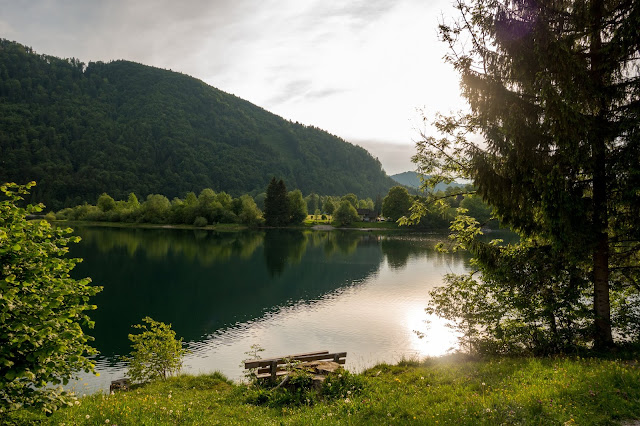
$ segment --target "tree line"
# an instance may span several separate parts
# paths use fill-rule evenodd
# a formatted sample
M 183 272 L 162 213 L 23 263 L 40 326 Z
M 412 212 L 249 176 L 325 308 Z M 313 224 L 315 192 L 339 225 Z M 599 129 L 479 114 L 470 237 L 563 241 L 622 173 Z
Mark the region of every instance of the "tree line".
M 304 197 L 299 188 L 288 192 L 284 180 L 273 177 L 265 192 L 259 194 L 254 198 L 247 194 L 235 198 L 225 192 L 216 192 L 210 188 L 205 188 L 198 195 L 189 191 L 184 198 L 175 197 L 171 200 L 160 194 L 150 194 L 141 203 L 135 193 L 130 193 L 126 200 L 116 200 L 106 192 L 99 196 L 95 205 L 85 203 L 47 214 L 50 219 L 74 221 L 95 221 L 162 224 L 183 224 L 201 227 L 216 224 L 240 224 L 252 227 L 259 226 L 281 227 L 301 224 L 309 216 L 331 218 L 337 225 L 348 225 L 361 220 L 359 211 L 373 218 L 382 217 L 395 223 L 401 217 L 410 215 L 410 207 L 419 196 L 411 195 L 405 187 L 399 186 L 391 188 L 385 197 L 377 196 L 375 201 L 370 198 L 360 199 L 352 192 L 343 196 L 323 196 L 313 193 Z M 490 208 L 476 196 L 470 194 L 460 195 L 466 191 L 456 187 L 449 187 L 446 192 L 437 192 L 445 201 L 445 208 L 433 209 L 423 216 L 415 227 L 425 229 L 446 229 L 455 216 L 456 207 L 464 207 L 487 225 L 491 215 Z

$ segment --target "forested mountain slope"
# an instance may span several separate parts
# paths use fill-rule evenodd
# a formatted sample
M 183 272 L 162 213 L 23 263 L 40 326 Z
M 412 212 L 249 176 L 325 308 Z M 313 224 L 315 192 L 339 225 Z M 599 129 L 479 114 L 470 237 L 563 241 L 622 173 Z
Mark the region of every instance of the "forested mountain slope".
M 105 191 L 117 199 L 125 199 L 130 191 L 142 197 L 153 192 L 173 197 L 208 187 L 233 194 L 263 192 L 272 176 L 283 178 L 289 188 L 299 188 L 305 193 L 336 195 L 353 192 L 360 196 L 384 195 L 394 183 L 383 171 L 380 163 L 365 150 L 319 129 L 287 121 L 235 96 L 225 93 L 189 76 L 126 61 L 90 62 L 88 66 L 74 59 L 66 60 L 39 54 L 15 42 L 0 39 L 0 181 L 38 181 L 31 201 L 40 201 L 55 209 L 87 201 L 94 202 L 99 194 Z

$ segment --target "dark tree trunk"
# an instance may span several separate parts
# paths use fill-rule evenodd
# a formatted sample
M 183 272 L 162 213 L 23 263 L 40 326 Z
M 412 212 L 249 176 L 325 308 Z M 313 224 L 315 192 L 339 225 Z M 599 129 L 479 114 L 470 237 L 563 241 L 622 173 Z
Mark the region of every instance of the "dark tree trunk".
M 591 41 L 590 45 L 591 73 L 593 87 L 598 95 L 596 102 L 598 112 L 591 133 L 593 172 L 593 230 L 594 238 L 592 252 L 594 292 L 594 346 L 598 349 L 604 349 L 613 346 L 611 327 L 609 291 L 609 244 L 607 231 L 608 225 L 606 143 L 606 129 L 607 123 L 606 114 L 608 106 L 605 91 L 605 84 L 601 61 L 602 49 L 601 28 L 604 12 L 604 2 L 600 0 L 594 0 L 591 6 Z

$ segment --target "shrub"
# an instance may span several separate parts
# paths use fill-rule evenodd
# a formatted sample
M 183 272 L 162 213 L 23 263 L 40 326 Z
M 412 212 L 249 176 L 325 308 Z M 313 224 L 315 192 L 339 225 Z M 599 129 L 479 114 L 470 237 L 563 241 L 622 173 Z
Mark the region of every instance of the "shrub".
M 193 223 L 194 226 L 199 227 L 203 227 L 207 226 L 208 222 L 207 219 L 201 216 L 197 216 L 199 217 L 196 217 Z
M 126 375 L 134 382 L 142 382 L 163 379 L 178 373 L 182 366 L 182 358 L 188 351 L 182 347 L 182 339 L 176 339 L 176 335 L 170 325 L 155 321 L 149 317 L 145 317 L 142 321 L 148 325 L 140 324 L 132 326 L 143 331 L 139 334 L 129 334 L 129 339 L 132 343 L 132 351 L 130 356 L 125 358 L 129 365 Z

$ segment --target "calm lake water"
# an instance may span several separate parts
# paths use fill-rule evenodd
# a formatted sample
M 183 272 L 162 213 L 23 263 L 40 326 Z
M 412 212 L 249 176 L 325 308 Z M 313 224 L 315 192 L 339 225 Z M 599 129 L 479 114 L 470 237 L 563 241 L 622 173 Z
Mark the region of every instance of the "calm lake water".
M 348 351 L 346 368 L 357 372 L 380 362 L 396 362 L 403 357 L 441 355 L 455 345 L 455 337 L 439 318 L 428 318 L 424 311 L 430 289 L 441 284 L 446 273 L 462 273 L 468 270 L 468 254 L 444 254 L 434 251 L 435 237 L 395 233 L 380 234 L 358 231 L 283 231 L 224 233 L 187 230 L 78 227 L 75 232 L 82 237 L 82 242 L 72 247 L 72 256 L 85 259 L 73 270 L 76 278 L 88 276 L 105 289 L 93 299 L 98 308 L 90 314 L 97 325 L 88 333 L 96 338 L 94 345 L 101 353 L 96 362 L 100 377 L 86 376 L 72 385 L 82 393 L 107 389 L 110 381 L 124 376 L 124 367 L 119 357 L 130 352 L 128 336 L 145 315 L 170 324 L 179 336 L 183 338 L 191 352 L 185 359 L 184 371 L 195 374 L 219 370 L 234 381 L 243 378 L 241 363 L 253 344 L 264 347 L 263 358 L 315 350 Z M 427 338 L 419 339 L 413 330 L 426 332 Z

